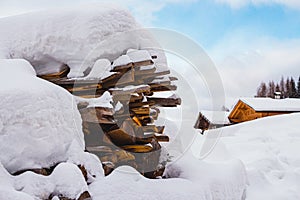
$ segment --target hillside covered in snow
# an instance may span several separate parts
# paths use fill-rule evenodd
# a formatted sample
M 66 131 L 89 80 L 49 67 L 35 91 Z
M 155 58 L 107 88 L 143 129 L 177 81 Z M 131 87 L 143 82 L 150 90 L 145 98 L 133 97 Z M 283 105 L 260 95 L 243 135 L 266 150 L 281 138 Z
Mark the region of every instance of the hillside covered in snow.
M 287 199 L 292 200 L 296 200 L 300 198 L 300 156 L 298 152 L 300 151 L 300 133 L 299 128 L 300 114 L 297 113 L 264 118 L 227 127 L 221 129 L 211 130 L 206 132 L 206 137 L 217 137 L 221 134 L 220 140 L 213 151 L 205 160 L 221 161 L 225 159 L 236 158 L 240 159 L 245 165 L 249 182 L 249 186 L 246 200 L 266 200 L 264 199 L 280 200 Z M 197 149 L 203 144 L 204 137 L 199 136 L 194 144 L 195 152 L 200 153 Z

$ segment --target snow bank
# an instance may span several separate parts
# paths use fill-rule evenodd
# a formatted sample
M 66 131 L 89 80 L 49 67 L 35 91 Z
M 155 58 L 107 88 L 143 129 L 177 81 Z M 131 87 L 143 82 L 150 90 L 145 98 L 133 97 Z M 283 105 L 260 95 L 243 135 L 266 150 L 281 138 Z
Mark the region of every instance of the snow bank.
M 76 165 L 67 163 L 63 163 L 58 165 L 50 176 L 44 176 L 32 173 L 33 172 L 27 172 L 14 178 L 15 182 L 14 186 L 16 190 L 21 191 L 32 196 L 36 199 L 47 199 L 51 195 L 55 196 L 56 195 L 61 195 L 68 198 L 73 199 L 78 199 L 83 192 L 88 191 L 88 187 L 80 170 Z
M 33 198 L 27 194 L 19 191 L 16 191 L 14 187 L 14 181 L 12 176 L 6 171 L 1 163 L 0 164 L 0 199 L 13 200 L 33 200 Z
M 250 122 L 246 122 L 241 124 L 220 129 L 222 132 L 222 136 L 217 146 L 217 150 L 221 146 L 225 145 L 228 152 L 232 157 L 238 158 L 245 164 L 249 180 L 250 185 L 248 189 L 247 200 L 263 200 L 267 199 L 278 200 L 287 199 L 292 200 L 296 200 L 300 199 L 300 157 L 299 153 L 300 149 L 300 135 L 299 128 L 300 114 L 289 114 L 259 119 Z M 214 134 L 219 130 L 210 130 L 205 134 L 209 135 Z
M 59 162 L 67 160 L 66 154 L 72 142 L 76 141 L 79 145 L 77 151 L 83 152 L 84 148 L 84 139 L 81 127 L 81 118 L 79 112 L 73 104 L 72 96 L 65 90 L 57 86 L 36 77 L 32 67 L 26 60 L 0 60 L 0 119 L 1 123 L 0 132 L 0 161 L 7 170 L 11 173 L 21 170 L 26 169 L 49 167 Z
M 115 5 L 101 4 L 92 4 L 94 5 L 82 6 L 73 8 L 49 10 L 0 19 L 0 56 L 7 58 L 23 58 L 29 61 L 35 68 L 40 75 L 48 73 L 54 73 L 59 71 L 67 65 L 71 68 L 68 77 L 76 77 L 83 76 L 86 69 L 91 68 L 98 59 L 108 59 L 111 63 L 120 56 L 126 54 L 128 49 L 145 49 L 159 46 L 148 32 L 142 29 L 128 11 Z M 153 51 L 160 55 L 160 62 L 166 62 L 165 55 L 161 52 Z
M 188 154 L 186 156 L 174 164 L 168 167 L 166 173 L 169 177 L 169 179 L 162 179 L 150 180 L 140 175 L 137 171 L 130 167 L 126 166 L 120 167 L 113 172 L 110 176 L 92 183 L 89 188 L 92 196 L 94 200 L 123 199 L 129 199 L 138 200 L 142 199 L 161 200 L 184 200 L 188 199 L 207 200 L 223 200 L 230 199 L 239 200 L 243 199 L 244 192 L 246 187 L 244 169 L 240 162 L 231 162 L 220 164 L 208 164 L 198 160 Z
M 68 198 L 73 199 L 78 199 L 80 195 L 84 192 L 88 191 L 88 186 L 84 179 L 80 170 L 76 165 L 68 163 L 63 163 L 58 165 L 50 176 L 45 176 L 36 174 L 32 172 L 27 172 L 18 176 L 11 176 L 4 168 L 0 163 L 0 199 L 13 200 L 24 200 L 43 199 L 47 199 L 51 196 L 61 195 Z

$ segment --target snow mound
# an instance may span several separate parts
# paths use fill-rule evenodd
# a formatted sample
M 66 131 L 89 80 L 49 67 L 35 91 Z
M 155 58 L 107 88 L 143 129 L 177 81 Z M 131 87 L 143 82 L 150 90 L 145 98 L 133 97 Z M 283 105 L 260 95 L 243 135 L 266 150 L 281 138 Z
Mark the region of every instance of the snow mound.
M 188 154 L 187 154 L 173 165 L 167 167 L 166 174 L 170 175 L 168 179 L 159 179 L 153 180 L 147 179 L 139 174 L 135 169 L 127 166 L 120 167 L 113 171 L 112 174 L 105 178 L 92 183 L 89 188 L 92 198 L 96 200 L 123 199 L 128 199 L 137 200 L 141 199 L 162 200 L 184 200 L 188 199 L 207 200 L 221 200 L 228 199 L 241 200 L 243 199 L 246 186 L 246 178 L 243 165 L 238 161 L 228 161 L 227 163 L 215 164 L 209 164 L 196 159 Z
M 72 95 L 65 90 L 55 85 L 36 77 L 32 67 L 26 60 L 0 60 L 0 83 L 2 87 L 0 89 L 0 119 L 1 123 L 0 130 L 0 161 L 7 170 L 11 173 L 26 169 L 42 168 L 46 168 L 63 161 L 67 161 L 67 155 L 66 153 L 73 142 L 78 143 L 77 152 L 83 152 L 84 148 L 84 137 L 82 131 L 80 114 L 73 104 Z
M 249 180 L 250 185 L 248 189 L 247 200 L 257 200 L 270 199 L 279 200 L 283 199 L 296 200 L 300 199 L 300 156 L 298 152 L 300 151 L 300 136 L 299 129 L 300 113 L 289 114 L 264 118 L 227 127 L 225 127 L 219 130 L 211 130 L 207 131 L 207 135 L 215 134 L 216 131 L 221 131 L 222 136 L 217 147 L 224 144 L 228 152 L 232 157 L 239 158 L 245 165 Z
M 49 176 L 45 176 L 36 174 L 32 172 L 27 172 L 18 176 L 11 176 L 4 168 L 0 163 L 0 199 L 16 200 L 20 200 L 22 199 L 26 200 L 41 199 L 48 199 L 50 195 L 54 196 L 59 195 L 73 199 L 78 199 L 80 195 L 84 192 L 88 191 L 88 186 L 84 179 L 80 170 L 76 165 L 68 163 L 61 163 L 54 169 L 53 173 Z
M 128 11 L 115 5 L 101 4 L 92 4 L 94 5 L 83 6 L 65 9 L 57 9 L 38 12 L 0 19 L 0 55 L 3 58 L 22 58 L 29 61 L 40 75 L 58 72 L 67 66 L 71 67 L 68 77 L 82 77 L 87 69 L 91 69 L 98 59 L 106 59 L 112 62 L 120 56 L 126 54 L 128 49 L 145 49 L 155 47 L 159 47 L 148 31 L 142 30 Z M 160 61 L 165 61 L 165 56 L 160 52 L 155 54 L 162 54 Z

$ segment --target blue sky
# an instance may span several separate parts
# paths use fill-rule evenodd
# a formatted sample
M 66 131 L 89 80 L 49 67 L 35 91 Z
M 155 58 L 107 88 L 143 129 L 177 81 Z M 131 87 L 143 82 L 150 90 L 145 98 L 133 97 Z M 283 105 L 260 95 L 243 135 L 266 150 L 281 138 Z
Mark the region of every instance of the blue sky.
M 179 4 L 170 4 L 166 6 L 161 10 L 155 14 L 155 18 L 152 24 L 155 26 L 172 29 L 186 34 L 207 48 L 211 47 L 220 41 L 225 36 L 236 30 L 250 33 L 254 37 L 264 37 L 268 36 L 280 39 L 300 38 L 300 11 L 276 4 L 266 5 L 255 5 L 251 4 L 247 6 L 238 9 L 234 9 L 227 5 L 205 0 L 205 1 L 190 3 L 185 5 Z

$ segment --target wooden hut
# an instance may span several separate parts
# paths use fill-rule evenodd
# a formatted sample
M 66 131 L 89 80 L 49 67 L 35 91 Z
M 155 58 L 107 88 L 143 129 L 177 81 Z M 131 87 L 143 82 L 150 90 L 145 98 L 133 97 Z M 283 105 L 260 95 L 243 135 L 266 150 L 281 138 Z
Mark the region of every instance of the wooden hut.
M 228 117 L 231 123 L 239 123 L 256 119 L 264 117 L 272 116 L 276 115 L 287 114 L 296 112 L 300 112 L 300 99 L 282 99 L 262 98 L 243 98 L 239 100 L 238 101 L 230 113 Z
M 230 121 L 228 120 L 228 116 L 229 112 L 225 111 L 202 111 L 198 113 L 200 114 L 199 115 L 195 125 L 194 128 L 199 129 L 200 129 L 204 132 L 205 130 L 219 128 L 225 126 L 230 125 Z

